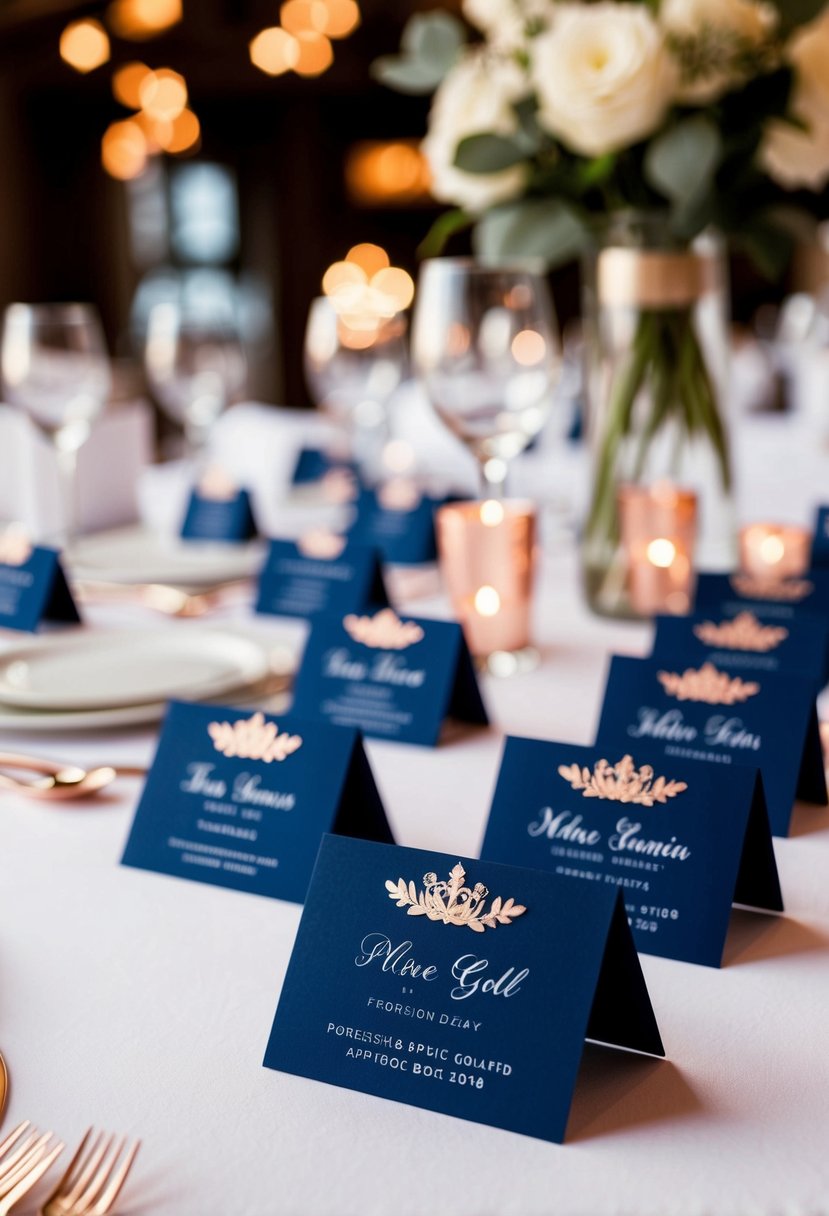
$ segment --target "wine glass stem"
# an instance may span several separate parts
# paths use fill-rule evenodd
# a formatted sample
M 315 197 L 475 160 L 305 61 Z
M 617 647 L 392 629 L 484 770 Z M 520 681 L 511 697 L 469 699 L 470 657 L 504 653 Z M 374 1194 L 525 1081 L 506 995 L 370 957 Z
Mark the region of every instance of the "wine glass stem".
M 71 543 L 75 538 L 77 526 L 77 506 L 76 491 L 78 452 L 76 448 L 66 448 L 56 443 L 55 448 L 57 462 L 60 491 L 61 520 L 58 535 L 59 543 L 65 546 Z

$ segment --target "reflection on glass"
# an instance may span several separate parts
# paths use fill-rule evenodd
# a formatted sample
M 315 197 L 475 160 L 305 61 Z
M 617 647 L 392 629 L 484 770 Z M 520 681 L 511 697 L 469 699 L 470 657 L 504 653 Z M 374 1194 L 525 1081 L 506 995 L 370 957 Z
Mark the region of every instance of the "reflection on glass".
M 443 422 L 468 446 L 480 462 L 486 493 L 502 493 L 508 462 L 527 447 L 546 423 L 560 366 L 560 351 L 552 303 L 543 277 L 529 270 L 483 267 L 470 260 L 442 258 L 426 261 L 421 269 L 414 316 L 412 350 L 413 362 L 431 403 Z
M 340 317 L 329 299 L 320 296 L 312 302 L 306 327 L 304 359 L 306 381 L 314 402 L 335 421 L 349 438 L 351 453 L 369 474 L 378 472 L 382 451 L 387 438 L 387 403 L 404 378 L 407 370 L 406 321 L 400 312 L 385 320 L 368 313 L 362 320 L 358 315 L 347 320 Z
M 0 357 L 5 401 L 25 411 L 54 446 L 60 471 L 63 505 L 61 541 L 71 540 L 75 530 L 75 477 L 78 451 L 88 437 L 92 422 L 103 409 L 110 391 L 111 377 L 109 361 L 99 317 L 93 306 L 79 303 L 36 305 L 14 303 L 7 308 L 4 318 Z
M 189 311 L 177 303 L 165 302 L 152 307 L 148 319 L 144 355 L 145 370 L 149 386 L 155 398 L 170 417 L 182 425 L 189 448 L 195 456 L 203 453 L 214 423 L 231 402 L 243 391 L 246 378 L 246 360 L 237 327 L 228 315 L 214 315 L 209 312 Z

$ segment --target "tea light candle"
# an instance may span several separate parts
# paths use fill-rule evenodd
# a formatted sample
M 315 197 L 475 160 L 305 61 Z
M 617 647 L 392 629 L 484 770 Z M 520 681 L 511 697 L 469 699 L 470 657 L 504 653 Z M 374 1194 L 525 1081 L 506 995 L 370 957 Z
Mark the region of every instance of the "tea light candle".
M 619 487 L 618 498 L 622 543 L 626 558 L 628 587 L 631 609 L 635 614 L 646 617 L 659 613 L 682 614 L 689 611 L 693 573 L 693 550 L 696 538 L 697 500 L 693 491 L 678 488 L 667 482 L 660 482 L 650 486 L 626 484 Z
M 462 626 L 470 650 L 474 656 L 489 656 L 497 652 L 517 652 L 529 646 L 531 597 L 533 580 L 536 522 L 534 506 L 528 502 L 488 500 L 481 502 L 452 503 L 440 508 L 436 515 L 436 529 L 441 573 L 455 613 Z
M 747 574 L 781 579 L 801 575 L 807 571 L 810 563 L 811 535 L 808 529 L 794 525 L 784 525 L 768 523 L 755 523 L 742 528 L 739 537 L 741 570 Z

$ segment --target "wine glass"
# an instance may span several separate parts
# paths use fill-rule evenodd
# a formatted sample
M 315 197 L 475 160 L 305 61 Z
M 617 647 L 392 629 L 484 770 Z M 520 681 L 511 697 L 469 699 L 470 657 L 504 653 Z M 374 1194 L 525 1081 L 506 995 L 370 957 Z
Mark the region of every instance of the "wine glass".
M 180 303 L 169 301 L 156 304 L 149 313 L 144 351 L 144 366 L 148 384 L 155 398 L 168 415 L 182 426 L 189 451 L 198 465 L 203 460 L 212 428 L 219 417 L 245 387 L 247 364 L 238 328 L 228 314 L 188 309 Z
M 51 442 L 56 454 L 61 485 L 63 514 L 59 539 L 65 542 L 73 539 L 76 528 L 75 482 L 78 451 L 89 436 L 91 424 L 104 408 L 111 386 L 110 364 L 97 310 L 89 304 L 78 303 L 37 305 L 14 303 L 6 309 L 0 346 L 0 364 L 5 398 L 8 403 L 26 412 L 39 429 Z
M 414 366 L 431 403 L 444 424 L 465 443 L 479 461 L 485 496 L 502 497 L 508 462 L 526 448 L 539 433 L 547 419 L 560 366 L 560 352 L 553 307 L 545 280 L 537 272 L 521 267 L 498 268 L 481 265 L 470 259 L 440 258 L 424 261 L 420 272 L 413 325 L 412 353 Z
M 318 297 L 311 303 L 305 332 L 304 361 L 306 381 L 313 400 L 347 435 L 348 453 L 368 472 L 378 472 L 388 434 L 387 403 L 407 374 L 406 321 L 400 312 L 384 319 L 369 313 L 361 316 L 342 318 L 327 297 Z

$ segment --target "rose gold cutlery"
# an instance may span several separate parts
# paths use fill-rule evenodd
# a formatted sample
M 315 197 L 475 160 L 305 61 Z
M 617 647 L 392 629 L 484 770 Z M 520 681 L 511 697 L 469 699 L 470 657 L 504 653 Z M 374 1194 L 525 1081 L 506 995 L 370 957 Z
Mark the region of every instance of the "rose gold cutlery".
M 79 766 L 65 765 L 39 758 L 15 753 L 0 753 L 0 769 L 16 768 L 42 775 L 33 779 L 16 777 L 6 772 L 0 772 L 0 788 L 12 789 L 29 797 L 44 800 L 64 800 L 84 797 L 98 792 L 121 776 L 133 777 L 146 775 L 146 768 L 127 766 L 100 766 L 87 770 Z
M 116 1137 L 101 1133 L 92 1141 L 93 1131 L 91 1127 L 83 1138 L 65 1173 L 41 1209 L 41 1216 L 104 1216 L 111 1212 L 130 1171 L 140 1146 L 140 1141 L 135 1140 L 128 1150 L 126 1136 L 116 1145 Z
M 51 1131 L 41 1134 L 26 1120 L 17 1126 L 0 1144 L 0 1216 L 7 1216 L 16 1203 L 27 1194 L 54 1162 L 65 1146 L 61 1141 L 54 1142 Z

